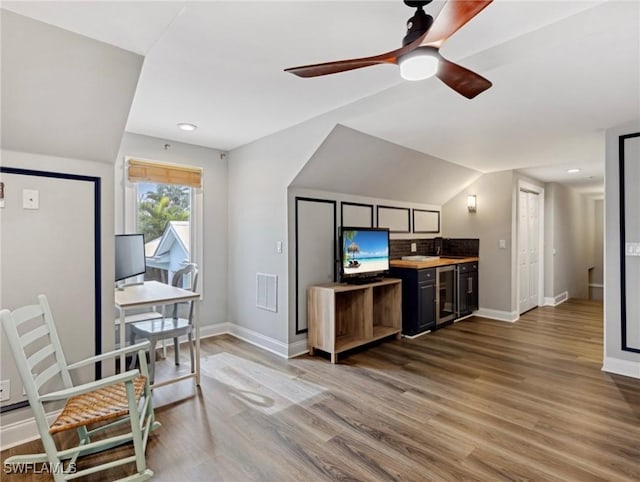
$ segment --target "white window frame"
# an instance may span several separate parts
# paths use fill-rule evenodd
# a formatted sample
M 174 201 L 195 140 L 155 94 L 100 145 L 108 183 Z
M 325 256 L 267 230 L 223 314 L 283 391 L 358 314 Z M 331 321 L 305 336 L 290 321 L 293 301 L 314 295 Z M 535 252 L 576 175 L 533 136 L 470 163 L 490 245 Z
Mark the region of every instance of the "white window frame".
M 198 188 L 192 187 L 191 192 L 190 225 L 191 230 L 190 237 L 190 246 L 191 262 L 196 263 L 199 269 L 198 288 L 202 298 L 204 293 L 203 258 L 204 225 L 203 206 L 203 187 Z M 141 159 L 138 157 L 125 157 L 123 165 L 123 171 L 124 197 L 123 201 L 124 219 L 124 225 L 125 233 L 137 233 L 137 190 L 134 182 L 130 182 L 127 175 L 127 170 L 130 159 Z M 165 164 L 170 165 L 172 164 L 152 160 L 148 161 L 160 165 Z M 196 169 L 203 169 L 196 166 L 184 166 Z M 204 176 L 202 176 L 203 182 L 204 185 Z

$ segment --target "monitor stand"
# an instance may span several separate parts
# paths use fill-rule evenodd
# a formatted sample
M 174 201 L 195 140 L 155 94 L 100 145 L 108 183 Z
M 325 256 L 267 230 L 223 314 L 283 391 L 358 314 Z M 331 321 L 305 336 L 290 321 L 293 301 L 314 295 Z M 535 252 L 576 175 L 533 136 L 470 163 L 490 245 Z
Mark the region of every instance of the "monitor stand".
M 119 291 L 124 291 L 125 288 L 131 286 L 143 285 L 145 281 L 137 282 L 126 283 L 122 281 L 118 281 L 117 283 L 116 281 L 116 289 Z

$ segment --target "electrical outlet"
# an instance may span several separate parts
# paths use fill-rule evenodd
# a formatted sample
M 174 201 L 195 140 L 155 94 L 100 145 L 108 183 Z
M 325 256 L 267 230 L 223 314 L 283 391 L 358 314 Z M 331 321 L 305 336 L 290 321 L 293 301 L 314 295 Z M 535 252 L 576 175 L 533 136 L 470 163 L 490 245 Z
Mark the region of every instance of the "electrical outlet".
M 411 243 L 411 252 L 416 252 L 417 250 L 417 243 Z
M 10 389 L 10 380 L 4 380 L 0 381 L 0 401 L 6 401 L 10 400 L 11 396 Z

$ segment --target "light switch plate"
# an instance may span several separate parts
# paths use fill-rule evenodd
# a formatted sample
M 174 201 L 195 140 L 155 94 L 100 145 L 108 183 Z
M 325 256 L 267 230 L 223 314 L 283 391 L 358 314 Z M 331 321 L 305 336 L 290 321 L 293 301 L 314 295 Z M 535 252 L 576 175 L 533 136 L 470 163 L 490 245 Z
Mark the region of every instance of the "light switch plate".
M 411 252 L 416 252 L 417 250 L 417 243 L 411 243 Z
M 39 209 L 39 191 L 30 189 L 23 189 L 23 209 L 32 209 L 36 210 Z

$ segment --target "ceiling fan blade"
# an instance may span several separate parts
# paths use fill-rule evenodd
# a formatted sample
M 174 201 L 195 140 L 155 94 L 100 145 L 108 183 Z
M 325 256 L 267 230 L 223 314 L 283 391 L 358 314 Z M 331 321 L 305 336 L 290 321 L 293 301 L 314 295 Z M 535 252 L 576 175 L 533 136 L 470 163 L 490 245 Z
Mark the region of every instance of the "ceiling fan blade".
M 428 32 L 421 45 L 427 45 L 439 48 L 445 40 L 451 36 L 464 25 L 492 2 L 494 0 L 449 0 L 442 8 Z
M 444 83 L 457 92 L 469 99 L 471 99 L 491 87 L 492 83 L 483 77 L 461 66 L 440 57 L 439 67 L 436 76 Z
M 304 78 L 320 76 L 352 70 L 385 63 L 397 64 L 400 57 L 419 47 L 427 33 L 426 32 L 412 42 L 398 49 L 375 56 L 316 64 L 294 67 L 285 69 L 285 71 Z
M 388 59 L 384 57 L 378 58 L 371 57 L 369 58 L 364 58 L 338 61 L 294 67 L 285 69 L 285 71 L 304 78 L 320 76 L 342 72 L 361 68 L 384 63 L 395 63 L 395 56 Z

